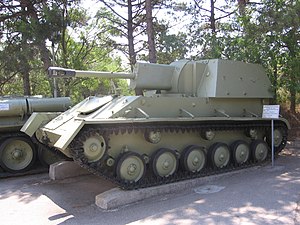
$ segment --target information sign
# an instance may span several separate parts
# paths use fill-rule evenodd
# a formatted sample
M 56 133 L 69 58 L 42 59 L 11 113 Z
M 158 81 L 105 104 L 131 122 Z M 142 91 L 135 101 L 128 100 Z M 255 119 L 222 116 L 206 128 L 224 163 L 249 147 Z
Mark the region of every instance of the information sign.
M 279 112 L 280 106 L 278 105 L 263 105 L 263 111 L 262 118 L 267 118 L 271 119 L 271 136 L 272 144 L 271 142 L 272 158 L 272 166 L 274 166 L 274 123 L 273 119 L 278 119 L 279 117 Z
M 278 105 L 263 105 L 263 111 L 262 118 L 268 118 L 275 119 L 279 118 L 279 112 L 280 106 Z

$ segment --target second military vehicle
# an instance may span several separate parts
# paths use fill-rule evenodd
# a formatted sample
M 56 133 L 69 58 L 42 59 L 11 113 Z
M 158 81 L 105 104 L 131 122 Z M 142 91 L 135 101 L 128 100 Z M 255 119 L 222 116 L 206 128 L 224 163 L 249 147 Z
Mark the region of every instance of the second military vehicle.
M 271 141 L 271 120 L 262 118 L 263 105 L 269 104 L 273 96 L 271 84 L 262 67 L 258 65 L 241 62 L 216 59 L 195 61 L 183 60 L 174 62 L 169 65 L 165 65 L 145 63 L 137 63 L 133 73 L 119 73 L 80 71 L 58 68 L 49 68 L 49 74 L 53 77 L 83 77 L 94 76 L 112 78 L 129 78 L 131 88 L 144 91 L 144 95 L 134 96 L 115 96 L 89 97 L 42 127 L 33 116 L 21 129 L 30 136 L 34 135 L 44 144 L 54 147 L 92 172 L 111 180 L 126 189 L 146 187 L 191 178 L 253 165 L 264 162 L 269 158 Z M 274 120 L 274 145 L 277 153 L 283 149 L 286 143 L 289 124 L 283 117 Z
M 39 112 L 42 118 L 43 116 L 47 121 L 57 116 L 62 112 L 68 109 L 71 104 L 70 98 L 63 97 L 59 98 L 24 97 L 23 97 L 0 97 L 0 176 L 9 176 L 12 174 L 20 174 L 31 169 L 35 165 L 37 157 L 41 163 L 48 165 L 57 160 L 59 156 L 49 151 L 47 147 L 41 147 L 44 145 L 37 146 L 32 139 L 20 131 L 21 128 L 29 117 L 34 112 Z

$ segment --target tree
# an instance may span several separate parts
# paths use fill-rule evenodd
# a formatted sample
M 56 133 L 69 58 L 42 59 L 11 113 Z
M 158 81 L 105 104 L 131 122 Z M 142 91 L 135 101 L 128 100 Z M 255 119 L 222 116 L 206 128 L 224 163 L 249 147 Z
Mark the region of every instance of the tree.
M 136 55 L 141 49 L 136 50 L 137 46 L 140 41 L 135 38 L 141 33 L 145 31 L 141 26 L 142 21 L 144 20 L 143 17 L 144 4 L 139 1 L 135 0 L 130 0 L 126 1 L 122 0 L 115 1 L 107 0 L 98 0 L 105 5 L 105 8 L 101 8 L 97 14 L 97 16 L 101 21 L 106 20 L 107 28 L 106 30 L 110 32 L 113 35 L 122 38 L 126 38 L 128 44 L 120 42 L 115 44 L 115 47 L 123 52 L 128 58 L 132 70 L 136 62 Z M 127 16 L 125 17 L 119 12 L 126 9 Z
M 177 34 L 170 34 L 169 31 L 169 24 L 163 21 L 159 22 L 161 23 L 155 23 L 154 25 L 155 29 L 155 46 L 157 54 L 157 63 L 164 64 L 170 64 L 171 62 L 185 58 L 185 55 L 188 53 L 189 49 L 186 43 L 187 36 L 184 32 L 180 32 Z M 150 57 L 146 54 L 140 54 L 138 58 L 138 59 L 147 61 Z
M 153 24 L 152 9 L 153 8 L 151 0 L 145 0 L 146 19 L 147 29 L 148 42 L 149 56 L 149 62 L 154 63 L 158 62 L 157 61 L 156 56 L 155 37 L 155 33 Z
M 205 0 L 194 0 L 189 4 L 185 4 L 181 3 L 180 9 L 185 11 L 187 16 L 190 18 L 190 22 L 187 26 L 189 39 L 188 42 L 190 49 L 193 49 L 193 54 L 195 54 L 195 49 L 197 49 L 196 58 L 218 58 L 222 57 L 222 53 L 225 48 L 223 41 L 224 28 L 223 24 L 227 24 L 231 17 L 235 13 L 236 9 L 232 7 L 232 1 L 227 1 L 222 5 L 215 0 L 203 1 Z
M 116 1 L 108 0 L 97 0 L 105 6 L 99 10 L 97 16 L 101 22 L 106 19 L 107 28 L 106 31 L 110 32 L 111 35 L 115 37 L 115 47 L 126 55 L 129 61 L 132 70 L 136 62 L 137 58 L 142 58 L 153 63 L 157 61 L 156 51 L 155 46 L 156 48 L 157 35 L 158 33 L 156 29 L 159 22 L 157 18 L 153 14 L 158 12 L 162 7 L 171 7 L 168 5 L 171 0 L 161 1 L 152 1 L 148 0 L 144 1 L 136 0 L 120 0 Z M 128 43 L 123 43 L 125 39 Z M 147 53 L 148 58 L 144 58 Z
M 50 60 L 50 53 L 46 46 L 46 40 L 49 39 L 54 32 L 58 32 L 61 26 L 60 21 L 61 23 L 60 5 L 67 2 L 71 7 L 71 4 L 78 1 L 64 0 L 60 1 L 44 0 L 33 1 L 23 0 L 17 1 L 2 1 L 0 4 L 0 8 L 3 13 L 0 15 L 0 19 L 2 35 L 1 38 L 6 43 L 2 46 L 2 50 L 6 52 L 9 50 L 10 55 L 14 55 L 14 61 L 10 62 L 6 61 L 5 56 L 1 58 L 2 64 L 10 63 L 14 63 L 18 66 L 5 71 L 8 73 L 22 74 L 24 95 L 31 95 L 30 78 L 30 72 L 33 70 L 31 61 L 36 58 L 37 55 L 43 61 L 43 68 L 46 69 L 51 65 Z M 9 68 L 9 66 L 4 66 L 3 69 Z M 13 46 L 18 46 L 18 48 L 11 47 Z M 14 49 L 14 52 L 10 51 Z
M 300 69 L 299 65 L 300 53 L 300 48 L 299 44 L 300 36 L 300 3 L 297 1 L 286 1 L 276 0 L 278 1 L 265 0 L 263 5 L 256 7 L 256 13 L 259 13 L 256 18 L 252 13 L 252 18 L 245 20 L 245 14 L 243 17 L 244 25 L 249 34 L 251 34 L 251 38 L 257 42 L 259 56 L 266 68 L 269 68 L 270 76 L 276 91 L 284 85 L 290 93 L 290 110 L 295 113 L 296 107 L 296 96 L 299 91 Z
M 0 57 L 0 74 L 1 78 L 0 87 L 1 94 L 37 94 L 50 95 L 54 92 L 50 90 L 48 81 L 45 75 L 45 69 L 51 65 L 50 59 L 56 55 L 56 65 L 70 68 L 81 69 L 120 70 L 120 59 L 114 59 L 109 55 L 112 50 L 102 42 L 109 38 L 103 34 L 99 34 L 96 38 L 92 31 L 93 24 L 88 27 L 87 22 L 88 18 L 85 11 L 77 5 L 79 1 L 69 1 L 65 0 L 57 1 L 29 1 L 23 0 L 12 2 L 7 1 L 0 3 L 0 7 L 4 9 L 4 13 L 0 15 L 0 21 L 2 21 L 2 37 L 3 43 L 1 44 Z M 71 96 L 74 102 L 76 102 L 87 96 L 99 93 L 107 94 L 109 92 L 110 84 L 108 80 L 88 79 L 67 79 L 63 80 L 57 80 L 58 84 L 58 96 Z M 47 40 L 51 41 L 53 46 L 54 54 L 51 53 L 46 45 Z M 20 85 L 23 77 L 25 89 Z M 23 93 L 24 90 L 28 91 Z
M 74 27 L 69 28 L 67 27 L 64 31 L 64 35 L 61 35 L 61 40 L 58 44 L 56 50 L 56 64 L 58 66 L 80 70 L 116 71 L 123 70 L 121 66 L 121 61 L 119 57 L 115 57 L 111 54 L 113 50 L 113 45 L 106 43 L 110 43 L 110 38 L 107 32 L 99 32 L 103 29 L 104 23 L 99 23 L 98 27 L 94 22 L 88 25 L 85 11 L 68 11 L 70 17 L 75 17 L 79 19 L 83 25 L 79 26 L 74 23 Z M 65 96 L 71 96 L 75 102 L 79 101 L 91 95 L 113 93 L 113 90 L 110 90 L 111 84 L 109 80 L 96 78 L 73 78 L 75 79 L 67 78 L 69 79 L 58 80 L 58 88 L 60 93 Z M 72 37 L 71 32 L 77 33 Z M 95 30 L 99 31 L 95 36 Z M 117 85 L 120 82 L 116 81 Z

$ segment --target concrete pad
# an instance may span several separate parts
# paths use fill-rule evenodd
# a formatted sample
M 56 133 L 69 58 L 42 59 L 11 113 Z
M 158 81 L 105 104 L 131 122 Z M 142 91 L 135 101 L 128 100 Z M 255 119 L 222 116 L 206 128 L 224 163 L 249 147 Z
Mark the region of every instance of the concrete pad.
M 60 161 L 62 162 L 57 162 L 51 165 L 50 166 L 49 171 L 49 175 L 50 179 L 55 180 L 60 180 L 73 177 L 90 174 L 91 173 L 87 170 L 81 167 L 74 162 L 72 161 Z
M 252 170 L 255 170 L 260 167 L 258 166 L 250 168 L 221 174 L 198 178 L 186 180 L 174 183 L 151 187 L 134 190 L 123 190 L 119 188 L 114 188 L 100 194 L 95 197 L 95 204 L 102 209 L 107 210 L 111 210 L 149 198 L 179 192 L 205 184 L 216 180 L 221 178 L 233 176 L 235 174 L 241 173 Z
M 95 205 L 95 196 L 116 187 L 113 183 L 93 175 L 87 175 L 61 180 L 52 181 L 47 173 L 34 175 L 0 179 L 0 211 L 1 225 L 52 225 L 56 224 L 69 225 L 78 225 L 82 224 L 93 225 L 103 224 L 108 225 L 121 225 L 188 224 L 230 224 L 234 225 L 247 224 L 280 225 L 300 225 L 300 197 L 299 193 L 300 181 L 300 148 L 286 150 L 277 158 L 274 169 L 267 165 L 256 169 L 248 169 L 235 174 L 218 177 L 198 186 L 173 194 L 158 196 L 112 210 L 103 210 Z

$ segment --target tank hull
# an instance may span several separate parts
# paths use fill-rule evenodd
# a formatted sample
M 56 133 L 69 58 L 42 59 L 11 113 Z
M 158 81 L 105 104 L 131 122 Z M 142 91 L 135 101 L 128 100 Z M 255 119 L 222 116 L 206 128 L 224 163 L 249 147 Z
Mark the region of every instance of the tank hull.
M 58 149 L 64 151 L 78 133 L 85 125 L 92 124 L 120 124 L 129 122 L 132 123 L 151 123 L 168 121 L 171 122 L 182 121 L 186 122 L 211 121 L 251 121 L 266 120 L 261 118 L 262 113 L 263 103 L 260 99 L 249 99 L 245 100 L 240 98 L 232 99 L 212 99 L 193 97 L 172 97 L 156 95 L 150 97 L 138 96 L 116 97 L 99 108 L 95 106 L 96 110 L 86 115 L 82 113 L 78 112 L 83 107 L 91 100 L 87 99 L 70 110 L 62 114 L 40 129 L 39 133 L 43 133 L 46 137 L 40 136 L 40 139 L 47 139 L 49 144 Z M 287 121 L 283 119 L 278 119 L 284 121 L 288 127 Z M 69 155 L 66 151 L 65 154 Z
M 205 170 L 210 167 L 209 171 L 220 170 L 225 171 L 230 167 L 238 169 L 264 162 L 271 154 L 270 146 L 271 120 L 261 118 L 263 101 L 259 99 L 249 99 L 245 101 L 239 98 L 233 99 L 212 99 L 180 96 L 176 98 L 169 96 L 156 95 L 150 97 L 140 96 L 114 97 L 107 101 L 102 99 L 88 99 L 62 114 L 38 130 L 35 135 L 41 142 L 57 149 L 67 156 L 72 158 L 84 167 L 113 181 L 124 188 L 137 188 L 156 185 L 155 177 L 159 177 L 163 183 L 173 182 L 174 179 L 180 180 L 185 178 L 184 174 L 188 173 L 192 177 L 210 174 Z M 289 124 L 284 118 L 274 119 L 275 129 L 279 135 L 275 148 L 277 153 L 283 149 L 286 143 Z M 184 165 L 195 165 L 197 169 L 197 163 L 188 162 L 187 150 L 193 146 L 198 150 L 188 150 L 194 154 L 205 155 L 204 165 L 208 165 L 200 173 L 191 170 Z M 144 178 L 137 181 L 131 181 L 131 173 L 124 169 L 123 161 L 133 165 L 133 168 L 149 168 L 144 170 L 146 175 L 138 175 Z M 161 176 L 166 171 L 153 163 L 161 159 L 156 155 L 162 151 L 163 160 L 170 161 L 166 164 L 177 164 L 173 170 L 177 172 Z M 87 114 L 84 110 L 90 101 L 100 102 L 99 106 L 94 105 L 94 110 L 90 108 Z M 263 161 L 259 157 L 257 151 L 262 151 Z M 236 155 L 232 155 L 237 151 Z

